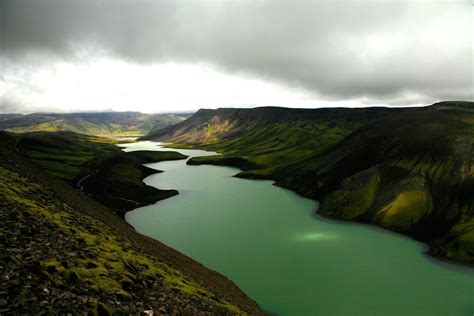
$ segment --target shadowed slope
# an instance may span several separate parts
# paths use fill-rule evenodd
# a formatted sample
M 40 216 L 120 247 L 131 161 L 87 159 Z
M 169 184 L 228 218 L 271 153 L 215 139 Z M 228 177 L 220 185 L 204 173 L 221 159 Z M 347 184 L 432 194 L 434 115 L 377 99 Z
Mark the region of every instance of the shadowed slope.
M 146 185 L 142 180 L 150 175 L 162 171 L 143 166 L 143 163 L 158 162 L 168 160 L 176 160 L 188 158 L 187 156 L 174 152 L 135 151 L 126 153 L 122 152 L 98 165 L 96 170 L 92 171 L 80 181 L 80 185 L 83 191 L 92 197 L 115 211 L 122 216 L 128 211 L 135 208 L 151 204 L 178 194 L 178 190 L 165 190 L 159 189 Z
M 114 144 L 118 142 L 110 139 L 69 132 L 33 132 L 35 133 L 16 134 L 20 146 L 30 158 L 46 172 L 85 192 L 90 196 L 107 206 L 122 216 L 129 210 L 154 203 L 158 201 L 178 194 L 177 190 L 162 190 L 146 185 L 141 181 L 147 176 L 161 171 L 142 166 L 144 163 L 180 159 L 185 159 L 185 156 L 175 152 L 164 152 L 144 151 L 125 153 Z
M 277 184 L 291 188 L 304 195 L 323 199 L 319 213 L 336 218 L 368 222 L 413 236 L 418 239 L 430 242 L 433 254 L 474 264 L 474 195 L 474 108 L 466 104 L 462 107 L 450 106 L 446 103 L 428 108 L 424 111 L 399 115 L 377 121 L 362 127 L 338 144 L 295 164 L 289 165 L 287 169 L 276 175 Z

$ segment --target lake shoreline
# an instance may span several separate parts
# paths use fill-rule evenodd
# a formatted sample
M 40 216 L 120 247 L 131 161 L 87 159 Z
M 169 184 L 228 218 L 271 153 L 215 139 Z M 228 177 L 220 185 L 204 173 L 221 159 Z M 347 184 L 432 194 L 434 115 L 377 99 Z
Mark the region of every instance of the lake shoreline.
M 238 168 L 241 171 L 232 176 L 239 178 L 253 180 L 268 180 L 273 181 L 272 185 L 289 190 L 303 197 L 319 202 L 313 195 L 303 193 L 294 186 L 281 183 L 279 181 L 266 176 L 260 176 L 255 173 L 245 174 L 246 166 L 250 166 L 250 162 L 244 158 L 231 156 L 228 156 L 222 159 L 213 159 L 213 157 L 192 157 L 188 159 L 186 163 L 189 165 L 203 165 L 226 166 Z M 445 256 L 443 252 L 435 245 L 424 240 L 415 238 L 415 237 L 405 233 L 368 222 L 368 221 L 347 219 L 331 216 L 318 210 L 314 211 L 315 214 L 327 219 L 343 222 L 362 224 L 388 231 L 410 238 L 412 240 L 425 244 L 428 248 L 421 253 L 428 257 L 445 263 L 449 263 L 466 267 L 474 268 L 474 264 Z M 195 148 L 205 150 L 206 146 L 195 146 Z M 179 149 L 179 144 L 173 144 L 172 148 Z M 194 147 L 189 145 L 183 146 L 188 149 Z
M 84 188 L 81 183 L 93 175 L 97 174 L 97 170 L 78 180 L 75 184 L 75 187 L 80 191 L 92 198 L 109 207 L 113 207 L 118 215 L 124 220 L 126 213 L 136 208 L 154 204 L 159 201 L 170 198 L 179 194 L 178 191 L 173 189 L 169 190 L 165 190 L 154 188 L 157 193 L 150 197 L 149 195 L 144 195 L 136 197 L 132 200 L 118 196 L 106 196 L 84 190 Z M 150 170 L 150 172 L 140 175 L 139 180 L 147 187 L 143 180 L 151 175 L 164 172 L 160 170 Z M 111 200 L 120 201 L 122 203 L 116 203 Z M 116 205 L 114 208 L 111 204 Z
M 143 180 L 149 176 L 163 171 L 144 166 L 145 163 L 174 160 L 186 159 L 189 157 L 175 152 L 170 152 L 164 153 L 159 151 L 149 150 L 144 150 L 132 152 L 125 152 L 119 149 L 119 152 L 104 160 L 93 168 L 88 168 L 87 173 L 83 172 L 72 185 L 85 194 L 110 208 L 123 219 L 125 217 L 125 213 L 138 207 L 154 204 L 158 201 L 177 195 L 179 192 L 173 189 L 167 190 L 160 189 L 147 185 Z M 120 148 L 124 144 L 116 144 Z

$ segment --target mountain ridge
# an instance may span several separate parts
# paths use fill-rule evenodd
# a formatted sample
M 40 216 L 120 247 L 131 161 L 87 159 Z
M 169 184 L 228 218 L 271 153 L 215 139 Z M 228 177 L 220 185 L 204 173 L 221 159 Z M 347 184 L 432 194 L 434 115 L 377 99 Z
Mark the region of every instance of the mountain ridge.
M 288 108 L 278 107 L 259 107 L 247 109 L 231 108 L 207 109 L 200 109 L 193 115 L 183 122 L 154 131 L 140 138 L 144 140 L 150 139 L 157 140 L 173 140 L 173 142 L 198 143 L 205 133 L 209 134 L 206 141 L 215 139 L 212 134 L 215 134 L 222 138 L 230 137 L 239 135 L 256 127 L 274 123 L 292 120 L 337 120 L 342 118 L 348 121 L 367 121 L 396 112 L 412 111 L 418 108 L 403 109 L 383 107 L 361 108 L 356 110 L 348 108 L 329 108 L 307 109 Z M 187 139 L 179 138 L 178 135 L 190 132 L 193 124 L 198 125 L 204 130 L 193 139 Z
M 134 111 L 129 111 L 125 112 L 89 112 L 67 113 L 33 113 L 24 115 L 22 114 L 0 114 L 0 130 L 15 132 L 54 131 L 69 131 L 99 136 L 140 136 L 154 129 L 164 127 L 178 123 L 189 116 L 186 114 L 146 114 Z

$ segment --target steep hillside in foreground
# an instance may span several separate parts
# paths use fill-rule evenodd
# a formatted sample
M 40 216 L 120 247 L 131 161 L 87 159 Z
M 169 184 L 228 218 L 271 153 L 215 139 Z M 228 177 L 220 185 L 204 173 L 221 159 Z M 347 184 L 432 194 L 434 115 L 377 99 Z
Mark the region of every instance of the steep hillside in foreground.
M 185 114 L 146 114 L 138 112 L 98 112 L 96 113 L 35 113 L 26 115 L 16 114 L 0 114 L 0 130 L 3 130 L 20 133 L 42 131 L 56 132 L 59 131 L 68 131 L 85 134 L 103 136 L 140 136 L 157 129 L 167 127 L 179 123 L 189 116 Z
M 236 166 L 244 170 L 238 176 L 252 178 L 266 178 L 276 180 L 276 184 L 289 188 L 305 196 L 321 200 L 320 213 L 334 218 L 370 223 L 409 235 L 429 243 L 433 255 L 467 263 L 474 264 L 474 189 L 473 185 L 474 169 L 474 118 L 472 102 L 443 102 L 424 108 L 387 110 L 389 115 L 381 110 L 347 109 L 347 115 L 341 115 L 341 109 L 326 109 L 326 116 L 309 116 L 286 122 L 282 120 L 253 127 L 237 136 L 226 134 L 214 139 L 202 138 L 200 142 L 195 143 L 196 130 L 202 129 L 201 119 L 192 117 L 186 121 L 171 128 L 173 133 L 158 131 L 159 139 L 163 141 L 185 141 L 189 145 L 221 152 L 223 156 L 191 158 L 189 164 L 224 164 Z M 193 128 L 193 122 L 199 122 Z
M 141 235 L 110 211 L 85 195 L 36 168 L 19 153 L 14 140 L 6 134 L 0 134 L 0 256 L 1 260 L 0 269 L 0 314 L 80 314 L 85 313 L 107 315 L 114 313 L 139 315 L 151 309 L 157 314 L 199 315 L 248 313 L 253 314 L 263 314 L 256 304 L 238 289 L 231 281 L 157 241 Z

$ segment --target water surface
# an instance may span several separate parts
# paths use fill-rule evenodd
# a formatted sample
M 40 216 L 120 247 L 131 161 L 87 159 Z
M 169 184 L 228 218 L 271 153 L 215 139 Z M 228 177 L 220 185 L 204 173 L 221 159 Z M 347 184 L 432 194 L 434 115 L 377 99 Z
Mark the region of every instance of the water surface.
M 147 166 L 165 171 L 144 179 L 147 184 L 163 189 L 178 189 L 180 195 L 127 213 L 126 220 L 140 232 L 157 239 L 230 278 L 266 310 L 281 315 L 474 315 L 474 269 L 440 262 L 424 256 L 425 246 L 406 237 L 366 225 L 328 220 L 313 216 L 318 202 L 298 196 L 291 191 L 273 186 L 270 181 L 241 179 L 232 177 L 239 169 L 216 166 L 187 166 L 184 160 L 147 164 Z M 126 150 L 174 150 L 161 148 L 152 142 L 126 143 Z M 216 154 L 197 150 L 176 150 L 190 156 Z

